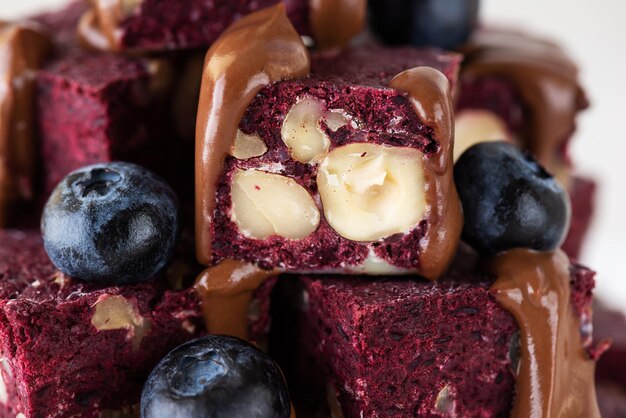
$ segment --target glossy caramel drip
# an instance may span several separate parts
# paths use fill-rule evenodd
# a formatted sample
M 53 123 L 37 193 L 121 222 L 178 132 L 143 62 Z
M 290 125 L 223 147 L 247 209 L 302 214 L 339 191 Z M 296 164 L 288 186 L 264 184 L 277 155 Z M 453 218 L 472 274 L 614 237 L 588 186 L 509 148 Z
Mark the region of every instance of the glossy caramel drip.
M 36 71 L 40 68 L 45 57 L 51 52 L 52 42 L 35 23 L 0 24 L 0 227 L 4 226 L 8 220 L 10 207 L 20 201 L 30 200 L 33 196 L 33 179 L 36 162 L 36 144 L 34 123 L 36 79 Z
M 594 379 L 595 363 L 588 356 L 583 344 L 580 329 L 580 319 L 575 312 L 570 300 L 570 264 L 566 255 L 560 251 L 549 253 L 537 253 L 530 250 L 519 249 L 502 254 L 493 260 L 492 269 L 498 278 L 491 290 L 499 304 L 511 312 L 519 324 L 521 333 L 521 354 L 517 385 L 517 392 L 511 418 L 572 418 L 577 417 L 600 418 L 596 399 Z
M 249 263 L 232 260 L 224 260 L 216 266 L 207 269 L 198 277 L 195 288 L 201 299 L 206 328 L 209 333 L 235 336 L 244 339 L 248 339 L 248 313 L 253 293 L 263 282 L 276 274 L 275 272 L 263 270 Z
M 453 145 L 454 137 L 453 106 L 448 79 L 440 72 L 428 67 L 418 67 L 399 74 L 391 81 L 390 86 L 395 89 L 406 93 L 420 120 L 427 126 L 432 128 L 439 145 L 438 153 L 423 156 L 423 165 L 426 184 L 428 229 L 426 235 L 420 242 L 420 275 L 432 280 L 439 278 L 451 263 L 460 239 L 463 223 L 460 200 L 453 180 Z
M 309 11 L 310 9 L 310 25 L 317 48 L 322 49 L 341 48 L 347 46 L 350 41 L 364 29 L 367 10 L 367 0 L 310 0 Z
M 466 56 L 463 66 L 463 78 L 495 77 L 510 81 L 515 87 L 530 111 L 530 124 L 522 139 L 525 147 L 535 154 L 540 162 L 552 171 L 558 169 L 562 162 L 556 161 L 559 149 L 573 132 L 577 113 L 588 106 L 587 98 L 579 83 L 577 67 L 556 44 L 510 31 L 484 30 L 476 33 L 473 39 L 463 50 Z
M 211 221 L 216 202 L 216 188 L 223 171 L 225 158 L 230 152 L 235 140 L 239 122 L 253 99 L 264 87 L 282 80 L 307 77 L 310 70 L 310 57 L 300 37 L 287 17 L 283 3 L 249 15 L 230 26 L 207 52 L 203 73 L 196 129 L 196 215 L 197 255 L 200 262 L 206 265 L 210 264 L 212 242 Z
M 109 50 L 114 51 L 119 50 L 120 46 L 119 32 L 118 28 L 123 19 L 132 12 L 132 9 L 138 5 L 141 1 L 117 0 L 88 0 L 91 5 L 91 9 L 86 12 L 81 19 L 78 26 L 78 34 L 82 45 L 86 47 L 101 50 Z

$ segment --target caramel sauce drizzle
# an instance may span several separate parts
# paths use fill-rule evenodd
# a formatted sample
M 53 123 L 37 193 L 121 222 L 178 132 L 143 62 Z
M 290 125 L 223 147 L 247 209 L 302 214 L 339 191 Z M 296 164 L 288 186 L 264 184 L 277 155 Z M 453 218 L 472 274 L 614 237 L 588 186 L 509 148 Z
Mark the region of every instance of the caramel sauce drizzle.
M 524 133 L 524 144 L 538 159 L 544 166 L 554 172 L 564 163 L 558 160 L 557 152 L 564 142 L 574 132 L 577 113 L 588 106 L 588 101 L 578 79 L 578 68 L 556 44 L 510 31 L 485 30 L 477 32 L 463 51 L 467 57 L 463 65 L 463 78 L 493 76 L 508 80 L 514 84 L 531 113 L 528 131 Z
M 235 336 L 244 339 L 248 339 L 248 312 L 253 293 L 263 282 L 276 274 L 275 272 L 263 270 L 249 263 L 233 260 L 224 260 L 216 266 L 205 270 L 197 279 L 195 289 L 201 297 L 206 328 L 210 334 L 223 334 Z
M 323 49 L 344 48 L 357 35 L 362 31 L 365 25 L 367 10 L 367 0 L 310 0 L 309 8 L 311 29 L 318 48 Z
M 0 228 L 7 224 L 11 207 L 18 202 L 33 199 L 33 180 L 36 163 L 36 146 L 34 122 L 36 83 L 36 72 L 41 66 L 44 59 L 52 51 L 52 42 L 36 24 L 27 22 L 13 25 L 0 22 Z
M 440 72 L 430 67 L 418 67 L 402 72 L 391 80 L 390 87 L 407 94 L 407 98 L 412 105 L 419 119 L 426 125 L 432 128 L 439 143 L 439 151 L 434 155 L 424 155 L 422 161 L 426 185 L 428 230 L 425 237 L 420 242 L 420 275 L 432 280 L 438 279 L 445 271 L 453 259 L 460 239 L 463 223 L 463 219 L 460 201 L 454 182 L 453 173 L 453 153 L 454 139 L 453 104 L 448 79 Z
M 217 185 L 223 170 L 225 159 L 233 147 L 239 122 L 255 96 L 265 87 L 279 81 L 307 77 L 310 71 L 310 59 L 307 49 L 286 15 L 285 7 L 282 3 L 249 15 L 231 25 L 207 53 L 204 66 L 196 129 L 196 231 L 197 255 L 200 262 L 207 265 L 211 262 L 212 234 L 211 221 L 215 207 Z
M 543 418 L 552 417 L 567 418 L 571 417 L 600 418 L 596 397 L 594 376 L 595 362 L 589 358 L 583 345 L 580 329 L 580 321 L 570 301 L 570 265 L 567 256 L 561 251 L 550 253 L 539 253 L 523 249 L 518 249 L 499 255 L 493 260 L 492 269 L 498 278 L 491 290 L 498 303 L 513 314 L 519 325 L 521 333 L 521 355 L 516 387 L 517 391 L 511 418 Z

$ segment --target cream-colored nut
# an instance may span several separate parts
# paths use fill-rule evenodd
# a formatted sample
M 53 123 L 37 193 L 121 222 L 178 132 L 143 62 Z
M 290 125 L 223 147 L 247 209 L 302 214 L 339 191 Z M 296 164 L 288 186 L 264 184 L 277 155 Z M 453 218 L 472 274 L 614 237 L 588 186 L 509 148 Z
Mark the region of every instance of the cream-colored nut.
M 133 303 L 120 295 L 104 295 L 98 299 L 94 306 L 94 312 L 90 323 L 99 331 L 103 331 L 125 329 L 129 329 L 129 334 L 133 341 L 133 348 L 138 348 L 141 341 L 150 329 L 150 322 L 144 319 L 137 311 Z
M 142 2 L 144 0 L 121 0 L 121 9 L 123 17 L 127 17 L 131 15 L 132 15 Z
M 246 160 L 252 158 L 261 156 L 266 153 L 268 149 L 263 140 L 258 135 L 249 135 L 244 133 L 240 130 L 238 130 L 234 145 L 231 151 L 231 155 L 236 158 L 242 160 Z
M 326 108 L 322 102 L 314 98 L 306 97 L 297 102 L 290 110 L 286 116 L 281 131 L 282 139 L 289 149 L 293 158 L 297 161 L 304 163 L 318 162 L 328 151 L 330 144 L 330 140 L 320 127 L 320 122 L 326 113 Z
M 338 129 L 351 123 L 351 118 L 342 111 L 340 110 L 332 110 L 326 113 L 324 119 L 328 127 L 335 133 Z
M 370 251 L 369 255 L 362 264 L 351 267 L 349 270 L 353 273 L 369 275 L 397 275 L 408 274 L 412 272 L 411 270 L 399 268 L 378 257 L 374 252 Z
M 342 236 L 353 241 L 376 241 L 400 233 L 407 233 L 423 219 L 426 209 L 425 184 L 422 162 L 423 155 L 417 149 L 364 143 L 356 143 L 340 147 L 332 151 L 321 164 L 318 171 L 317 182 L 325 216 L 330 226 Z
M 454 161 L 457 161 L 460 156 L 468 149 L 477 143 L 502 140 L 511 141 L 513 140 L 512 136 L 503 120 L 492 112 L 484 110 L 467 110 L 459 113 L 456 117 L 454 153 Z
M 306 237 L 317 229 L 320 219 L 320 213 L 311 195 L 293 179 L 281 175 L 255 170 L 237 170 L 233 177 L 231 194 L 232 200 L 232 219 L 246 236 L 256 239 L 264 239 L 270 236 L 275 235 L 291 239 L 301 239 Z
M 456 402 L 453 395 L 451 388 L 447 385 L 438 393 L 435 403 L 435 408 L 440 412 L 446 414 L 452 414 L 451 416 L 456 416 L 456 414 L 453 414 L 456 409 Z

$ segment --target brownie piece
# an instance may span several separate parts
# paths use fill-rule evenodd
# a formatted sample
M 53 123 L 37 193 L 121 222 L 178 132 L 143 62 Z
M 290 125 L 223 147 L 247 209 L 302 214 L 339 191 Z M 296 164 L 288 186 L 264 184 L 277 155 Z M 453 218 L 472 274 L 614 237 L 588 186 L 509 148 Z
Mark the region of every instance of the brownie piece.
M 597 396 L 600 409 L 603 418 L 622 418 L 626 417 L 626 389 L 622 387 L 604 384 L 598 384 L 597 389 Z
M 0 403 L 0 416 L 15 416 L 21 413 L 28 417 L 66 417 L 70 416 L 95 417 L 106 411 L 117 411 L 138 403 L 141 388 L 152 367 L 172 348 L 201 334 L 204 329 L 199 301 L 193 291 L 168 291 L 163 280 L 130 286 L 101 288 L 70 279 L 55 269 L 45 253 L 38 233 L 0 230 L 0 350 L 1 354 Z
M 231 23 L 248 14 L 279 3 L 279 0 L 260 0 L 256 1 L 244 0 L 211 0 L 207 1 L 189 0 L 137 0 L 129 2 L 113 2 L 113 5 L 93 0 L 91 9 L 81 20 L 80 35 L 91 45 L 102 49 L 121 50 L 160 50 L 183 49 L 206 47 L 215 41 L 218 37 Z M 290 19 L 303 34 L 308 34 L 309 0 L 286 0 L 285 2 Z
M 445 153 L 447 139 L 437 137 L 434 127 L 419 119 L 412 105 L 403 93 L 388 87 L 391 78 L 408 69 L 424 66 L 440 70 L 454 86 L 459 62 L 459 55 L 431 50 L 371 48 L 353 48 L 336 55 L 313 54 L 310 78 L 280 82 L 263 89 L 250 105 L 239 126 L 239 139 L 249 145 L 238 154 L 237 141 L 233 156 L 227 157 L 223 174 L 218 184 L 216 206 L 210 227 L 213 240 L 210 257 L 214 264 L 227 258 L 251 262 L 265 269 L 347 271 L 371 271 L 370 262 L 387 271 L 415 271 L 420 263 L 421 242 L 428 233 L 442 227 L 431 212 L 400 231 L 360 237 L 368 228 L 343 228 L 338 219 L 342 212 L 337 209 L 335 218 L 329 220 L 333 184 L 319 184 L 325 170 L 331 171 L 335 160 L 341 166 L 341 152 L 358 149 L 364 167 L 369 164 L 374 172 L 389 163 L 377 153 L 389 153 L 396 161 L 394 168 L 432 159 L 449 160 Z M 383 179 L 366 179 L 361 187 L 376 193 L 376 186 L 365 183 L 382 181 L 379 201 L 391 204 L 389 212 L 400 218 L 406 215 L 401 209 L 405 198 L 420 198 L 423 193 L 398 191 L 392 204 L 384 194 Z M 263 211 L 264 187 L 276 187 L 272 200 L 277 210 L 299 203 L 274 220 L 271 213 L 253 217 L 243 209 L 259 205 Z M 451 189 L 439 207 L 453 207 L 456 193 Z M 391 183 L 402 185 L 404 178 L 396 172 L 388 174 Z M 353 221 L 360 217 L 373 217 L 363 202 L 363 215 L 353 215 Z M 256 221 L 266 215 L 273 225 L 258 225 Z M 358 197 L 346 197 L 348 204 L 361 205 Z M 294 220 L 302 212 L 308 221 Z M 436 176 L 446 179 L 443 169 Z M 369 176 L 369 167 L 359 175 Z M 301 148 L 299 143 L 311 140 Z M 406 179 L 412 179 L 414 174 L 407 174 Z
M 278 350 L 278 357 L 294 387 L 297 408 L 303 407 L 302 416 L 328 416 L 329 409 L 336 408 L 338 402 L 346 418 L 364 416 L 456 416 L 489 417 L 508 416 L 515 391 L 515 371 L 518 358 L 518 327 L 513 317 L 496 302 L 488 290 L 493 281 L 488 277 L 464 273 L 450 273 L 435 284 L 417 279 L 313 277 L 295 278 L 278 284 L 284 288 L 274 302 L 281 305 L 280 315 L 293 321 L 275 319 L 273 338 L 290 344 L 288 349 Z M 594 285 L 594 272 L 575 265 L 572 269 L 572 302 L 578 314 L 582 314 L 591 304 L 591 290 Z
M 93 54 L 82 52 L 72 52 L 49 63 L 38 75 L 38 114 L 42 145 L 42 159 L 45 176 L 44 191 L 46 197 L 60 180 L 71 171 L 88 164 L 118 160 L 134 162 L 152 169 L 167 179 L 175 178 L 172 167 L 181 167 L 180 159 L 190 161 L 193 157 L 192 147 L 177 138 L 171 127 L 167 103 L 171 69 L 168 62 L 110 54 Z
M 611 309 L 599 302 L 594 304 L 594 311 L 593 330 L 595 339 L 610 339 L 612 342 L 611 346 L 600 358 L 597 366 L 596 377 L 598 382 L 621 386 L 622 390 L 626 390 L 626 315 L 622 312 Z

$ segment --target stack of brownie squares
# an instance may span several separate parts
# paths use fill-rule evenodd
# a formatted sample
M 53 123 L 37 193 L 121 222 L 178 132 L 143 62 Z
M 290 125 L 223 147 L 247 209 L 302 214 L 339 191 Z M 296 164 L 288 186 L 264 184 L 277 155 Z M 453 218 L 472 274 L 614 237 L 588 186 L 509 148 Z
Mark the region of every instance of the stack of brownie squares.
M 38 16 L 14 30 L 39 38 L 42 47 L 28 69 L 36 73 L 33 92 L 24 94 L 32 106 L 26 169 L 21 177 L 0 170 L 1 229 L 0 234 L 0 417 L 137 416 L 141 389 L 152 368 L 172 349 L 205 333 L 231 335 L 256 342 L 272 355 L 283 370 L 298 417 L 509 416 L 520 417 L 520 375 L 529 359 L 524 343 L 529 329 L 497 293 L 494 282 L 508 274 L 509 260 L 488 262 L 461 240 L 463 212 L 454 179 L 454 163 L 466 149 L 481 141 L 505 140 L 533 153 L 571 194 L 573 224 L 563 249 L 576 258 L 592 216 L 593 182 L 572 175 L 567 149 L 578 112 L 588 106 L 574 65 L 555 44 L 520 33 L 481 29 L 458 52 L 408 46 L 392 47 L 360 34 L 366 23 L 366 1 L 233 1 L 157 0 L 74 3 L 57 13 Z M 169 181 L 180 197 L 187 222 L 175 261 L 154 280 L 135 285 L 97 286 L 59 272 L 47 256 L 36 228 L 41 206 L 62 178 L 81 166 L 118 160 L 129 161 L 148 167 Z M 553 273 L 567 285 L 558 304 L 562 328 L 574 323 L 584 332 L 560 333 L 554 344 L 572 344 L 577 355 L 547 366 L 561 377 L 544 392 L 554 404 L 570 397 L 568 367 L 588 374 L 599 353 L 589 334 L 594 274 L 557 251 L 549 256 L 531 254 L 523 267 Z M 595 416 L 595 394 L 589 394 L 582 378 L 579 400 L 587 404 L 583 416 Z M 562 88 L 568 100 L 553 103 L 542 87 L 547 82 Z M 12 162 L 24 153 L 5 152 L 0 131 L 0 149 Z M 529 273 L 521 267 L 513 272 L 524 278 Z M 0 48 L 8 48 L 2 34 Z

